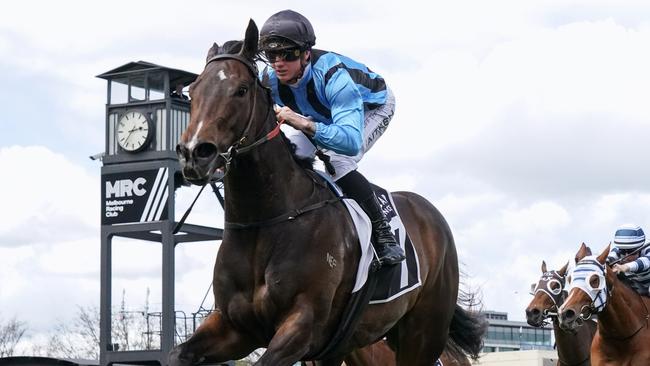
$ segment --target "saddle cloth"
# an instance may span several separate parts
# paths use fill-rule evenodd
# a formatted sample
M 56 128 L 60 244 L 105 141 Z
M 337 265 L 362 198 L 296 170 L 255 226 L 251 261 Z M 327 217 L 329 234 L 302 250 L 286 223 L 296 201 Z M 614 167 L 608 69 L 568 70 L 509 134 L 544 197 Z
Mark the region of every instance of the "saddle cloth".
M 386 269 L 382 268 L 376 275 L 379 276 L 375 290 L 369 304 L 376 304 L 388 302 L 420 286 L 421 280 L 419 263 L 415 249 L 405 229 L 392 198 L 389 192 L 378 186 L 372 185 L 395 236 L 397 242 L 405 251 L 406 259 L 399 264 Z M 352 199 L 347 198 L 343 199 L 357 230 L 361 251 L 361 255 L 354 287 L 352 293 L 360 290 L 366 282 L 370 266 L 374 256 L 374 250 L 370 241 L 372 232 L 370 220 L 358 203 Z M 342 197 L 342 191 L 332 180 L 329 176 L 323 172 L 317 171 L 326 181 L 335 194 Z

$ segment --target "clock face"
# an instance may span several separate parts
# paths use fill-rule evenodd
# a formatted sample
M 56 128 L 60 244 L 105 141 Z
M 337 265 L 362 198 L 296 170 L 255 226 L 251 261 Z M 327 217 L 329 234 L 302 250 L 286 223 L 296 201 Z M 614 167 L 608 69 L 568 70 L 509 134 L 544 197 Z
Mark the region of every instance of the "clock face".
M 117 137 L 117 142 L 122 149 L 129 152 L 135 152 L 144 149 L 150 141 L 152 134 L 153 136 L 152 126 L 147 117 L 143 113 L 135 111 L 129 111 L 122 116 L 119 121 L 116 129 Z

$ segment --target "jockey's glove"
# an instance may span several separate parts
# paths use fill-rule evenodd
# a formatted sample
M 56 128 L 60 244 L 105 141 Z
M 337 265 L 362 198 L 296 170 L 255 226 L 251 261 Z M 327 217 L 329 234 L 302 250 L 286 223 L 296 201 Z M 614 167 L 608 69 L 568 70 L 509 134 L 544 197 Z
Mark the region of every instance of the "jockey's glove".
M 626 263 L 622 264 L 615 264 L 612 269 L 615 273 L 626 273 L 630 272 L 631 268 L 631 263 Z

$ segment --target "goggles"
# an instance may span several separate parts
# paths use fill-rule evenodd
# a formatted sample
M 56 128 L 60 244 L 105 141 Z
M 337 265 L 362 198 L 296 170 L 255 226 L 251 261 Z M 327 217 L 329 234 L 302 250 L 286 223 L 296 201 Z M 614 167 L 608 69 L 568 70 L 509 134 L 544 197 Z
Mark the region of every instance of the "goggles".
M 301 50 L 297 48 L 290 48 L 292 49 L 277 50 L 273 50 L 265 51 L 265 55 L 269 63 L 273 63 L 281 61 L 291 62 L 299 59 L 301 52 Z

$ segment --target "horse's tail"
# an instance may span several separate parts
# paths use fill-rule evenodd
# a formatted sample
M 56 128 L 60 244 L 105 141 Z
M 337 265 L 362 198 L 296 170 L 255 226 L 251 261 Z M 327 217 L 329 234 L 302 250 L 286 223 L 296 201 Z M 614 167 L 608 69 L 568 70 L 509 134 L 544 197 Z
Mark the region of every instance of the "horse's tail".
M 456 359 L 460 359 L 466 355 L 475 360 L 479 358 L 479 353 L 483 346 L 483 339 L 488 327 L 488 323 L 484 316 L 478 311 L 472 309 L 476 304 L 475 295 L 468 293 L 462 291 L 459 295 L 458 305 L 456 304 L 453 317 L 449 329 L 448 349 Z M 468 311 L 460 305 L 468 306 Z

